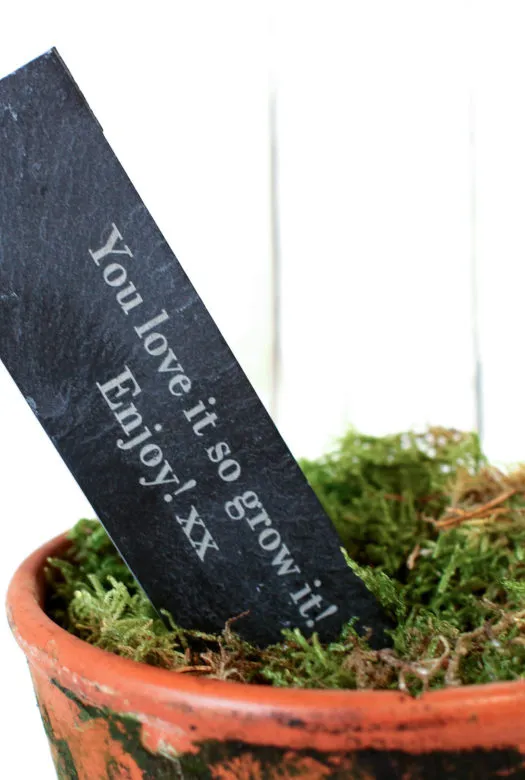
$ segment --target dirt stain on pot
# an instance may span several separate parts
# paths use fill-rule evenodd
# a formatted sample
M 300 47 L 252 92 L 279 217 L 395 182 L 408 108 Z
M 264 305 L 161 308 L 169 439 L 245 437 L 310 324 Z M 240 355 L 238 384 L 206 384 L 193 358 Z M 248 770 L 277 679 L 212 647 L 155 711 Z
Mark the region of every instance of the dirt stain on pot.
M 54 712 L 40 702 L 40 709 L 46 732 L 50 742 L 59 780 L 150 780 L 290 780 L 296 778 L 335 780 L 372 780 L 377 777 L 386 780 L 481 780 L 485 778 L 509 777 L 515 780 L 525 779 L 524 756 L 515 749 L 435 752 L 417 755 L 397 751 L 363 750 L 347 753 L 326 754 L 310 749 L 298 751 L 270 745 L 256 745 L 234 740 L 221 741 L 212 740 L 195 743 L 196 752 L 167 755 L 154 754 L 143 745 L 142 723 L 134 717 L 84 703 L 70 690 L 51 680 L 60 698 L 64 697 L 72 704 L 76 726 L 54 719 Z M 97 734 L 96 740 L 86 738 Z

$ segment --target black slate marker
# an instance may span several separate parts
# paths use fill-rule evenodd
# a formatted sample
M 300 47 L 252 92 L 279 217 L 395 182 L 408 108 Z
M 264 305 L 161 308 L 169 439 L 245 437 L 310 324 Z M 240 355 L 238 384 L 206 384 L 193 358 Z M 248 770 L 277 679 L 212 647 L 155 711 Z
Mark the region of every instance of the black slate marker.
M 262 645 L 280 640 L 282 627 L 299 627 L 307 634 L 317 630 L 323 640 L 335 637 L 343 623 L 353 616 L 374 630 L 375 645 L 385 644 L 384 628 L 389 625 L 375 599 L 345 564 L 334 529 L 236 360 L 105 139 L 100 126 L 55 49 L 0 81 L 0 357 L 155 607 L 170 610 L 182 626 L 220 632 L 228 618 L 250 611 L 235 627 L 245 638 Z

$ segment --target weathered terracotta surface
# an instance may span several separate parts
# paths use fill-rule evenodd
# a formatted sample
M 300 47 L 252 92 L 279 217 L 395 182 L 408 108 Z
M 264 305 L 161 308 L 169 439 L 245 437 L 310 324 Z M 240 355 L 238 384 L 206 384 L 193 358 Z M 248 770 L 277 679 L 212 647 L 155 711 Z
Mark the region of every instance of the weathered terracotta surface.
M 56 626 L 42 611 L 43 565 L 48 555 L 56 555 L 65 539 L 59 537 L 33 554 L 17 571 L 8 593 L 8 615 L 15 636 L 27 657 L 59 778 L 149 780 L 156 778 L 200 778 L 214 780 L 269 780 L 275 778 L 334 778 L 422 780 L 439 779 L 525 778 L 525 681 L 472 687 L 430 693 L 417 700 L 395 692 L 357 692 L 284 690 L 191 678 L 122 659 L 88 645 Z

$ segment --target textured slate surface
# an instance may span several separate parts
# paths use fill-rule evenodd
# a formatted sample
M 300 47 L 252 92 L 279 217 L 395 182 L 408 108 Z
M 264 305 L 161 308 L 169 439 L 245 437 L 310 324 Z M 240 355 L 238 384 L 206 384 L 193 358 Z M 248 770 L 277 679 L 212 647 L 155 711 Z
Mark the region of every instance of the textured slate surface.
M 245 637 L 262 644 L 279 640 L 281 627 L 298 626 L 307 633 L 317 629 L 323 638 L 333 637 L 344 621 L 356 614 L 364 625 L 375 626 L 379 644 L 383 618 L 372 596 L 344 563 L 336 533 L 262 405 L 197 294 L 106 141 L 100 127 L 55 49 L 0 81 L 0 357 L 154 605 L 169 609 L 183 626 L 219 631 L 228 618 L 250 610 L 235 626 Z

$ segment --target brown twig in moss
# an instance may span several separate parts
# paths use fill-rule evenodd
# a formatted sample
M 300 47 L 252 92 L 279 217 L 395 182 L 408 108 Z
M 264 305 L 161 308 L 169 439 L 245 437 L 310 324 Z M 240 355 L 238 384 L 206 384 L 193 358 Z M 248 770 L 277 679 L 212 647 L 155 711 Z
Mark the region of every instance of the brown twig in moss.
M 464 510 L 459 507 L 452 507 L 448 509 L 445 515 L 442 519 L 436 521 L 430 519 L 434 526 L 440 530 L 448 529 L 456 527 L 468 521 L 486 519 L 493 519 L 501 515 L 508 515 L 508 510 L 500 507 L 504 503 L 518 492 L 516 489 L 511 489 L 484 504 L 469 511 Z
M 418 542 L 413 549 L 407 559 L 406 565 L 408 570 L 413 570 L 416 564 L 421 552 L 421 544 Z

